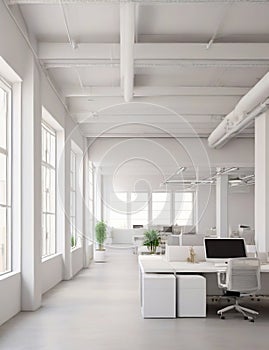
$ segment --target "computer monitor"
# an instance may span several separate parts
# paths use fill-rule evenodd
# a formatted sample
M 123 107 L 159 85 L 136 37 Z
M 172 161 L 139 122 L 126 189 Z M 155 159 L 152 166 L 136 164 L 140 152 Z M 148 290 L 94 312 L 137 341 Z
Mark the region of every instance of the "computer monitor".
M 235 258 L 246 257 L 246 251 L 245 242 L 243 238 L 204 238 L 204 244 L 206 261 L 217 262 L 225 262 L 231 258 Z

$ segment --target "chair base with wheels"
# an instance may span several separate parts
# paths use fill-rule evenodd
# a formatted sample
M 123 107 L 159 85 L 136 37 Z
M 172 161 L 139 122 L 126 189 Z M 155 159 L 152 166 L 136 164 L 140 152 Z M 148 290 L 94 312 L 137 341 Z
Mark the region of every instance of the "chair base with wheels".
M 244 319 L 254 322 L 254 317 L 252 316 L 260 314 L 256 311 L 239 305 L 238 300 L 241 296 L 250 296 L 256 293 L 260 288 L 260 263 L 259 259 L 255 258 L 234 258 L 228 260 L 227 271 L 218 273 L 218 286 L 223 289 L 225 297 L 231 297 L 235 299 L 235 303 L 217 311 L 217 314 L 223 319 L 225 318 L 223 314 L 231 310 L 234 310 L 240 313 L 244 316 Z
M 245 320 L 250 320 L 248 321 L 254 322 L 254 318 L 253 317 L 248 315 L 247 313 L 251 314 L 252 315 L 256 315 L 260 314 L 256 311 L 239 305 L 238 301 L 236 298 L 235 303 L 236 304 L 230 305 L 217 311 L 217 314 L 220 315 L 221 320 L 226 318 L 222 315 L 226 312 L 231 311 L 229 310 L 234 310 L 242 314 L 243 315 Z

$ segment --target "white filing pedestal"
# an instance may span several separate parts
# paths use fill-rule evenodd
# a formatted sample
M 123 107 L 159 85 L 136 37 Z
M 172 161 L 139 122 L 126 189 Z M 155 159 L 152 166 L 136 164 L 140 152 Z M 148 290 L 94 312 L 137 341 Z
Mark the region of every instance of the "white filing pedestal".
M 206 280 L 203 276 L 197 275 L 177 275 L 177 317 L 206 317 Z
M 176 318 L 176 277 L 172 274 L 142 274 L 142 316 L 145 318 Z

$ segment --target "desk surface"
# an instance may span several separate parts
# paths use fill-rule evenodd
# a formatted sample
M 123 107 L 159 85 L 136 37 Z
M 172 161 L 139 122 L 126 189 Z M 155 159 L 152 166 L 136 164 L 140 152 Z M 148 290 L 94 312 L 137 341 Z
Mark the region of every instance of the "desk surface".
M 224 271 L 227 269 L 222 266 L 216 266 L 215 264 L 208 262 L 191 263 L 185 262 L 168 262 L 164 256 L 139 256 L 139 263 L 141 270 L 145 273 L 178 273 L 182 272 L 197 273 L 214 273 Z M 267 264 L 261 265 L 261 272 L 269 273 L 269 263 Z

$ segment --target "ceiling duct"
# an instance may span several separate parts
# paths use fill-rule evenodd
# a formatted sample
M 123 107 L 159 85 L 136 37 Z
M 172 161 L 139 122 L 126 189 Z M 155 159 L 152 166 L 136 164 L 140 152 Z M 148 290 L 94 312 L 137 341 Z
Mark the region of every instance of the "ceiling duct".
M 242 97 L 232 112 L 230 112 L 211 134 L 208 138 L 208 143 L 209 147 L 216 148 L 220 148 L 232 138 L 246 128 L 249 124 L 253 122 L 254 118 L 261 114 L 266 108 L 269 103 L 268 96 L 269 98 L 269 73 L 267 73 L 246 95 Z

